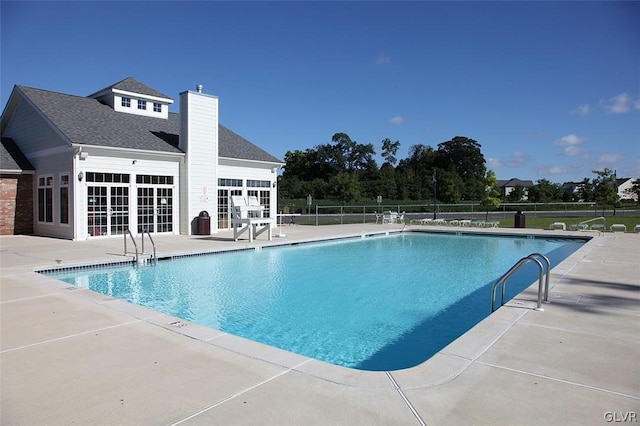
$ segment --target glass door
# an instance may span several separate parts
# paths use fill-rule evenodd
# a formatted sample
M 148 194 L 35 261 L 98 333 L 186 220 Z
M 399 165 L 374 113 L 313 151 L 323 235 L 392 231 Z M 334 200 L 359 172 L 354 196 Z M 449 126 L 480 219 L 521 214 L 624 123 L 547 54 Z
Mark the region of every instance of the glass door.
M 129 187 L 113 186 L 110 189 L 110 202 L 108 214 L 109 227 L 110 231 L 109 235 L 122 235 L 129 229 Z
M 156 188 L 156 204 L 157 222 L 156 232 L 173 232 L 173 209 L 172 188 Z
M 173 189 L 164 187 L 138 187 L 138 233 L 145 231 L 152 233 L 173 232 L 173 196 L 172 198 Z
M 138 218 L 138 234 L 147 231 L 153 234 L 155 231 L 155 218 L 154 195 L 154 188 L 148 187 L 138 187 Z
M 122 235 L 128 229 L 129 221 L 129 188 L 123 186 L 101 185 L 103 186 L 92 185 L 88 187 L 87 214 L 88 236 L 101 236 Z
M 102 236 L 108 234 L 108 207 L 107 186 L 89 186 L 88 189 L 87 212 L 88 224 L 88 236 Z

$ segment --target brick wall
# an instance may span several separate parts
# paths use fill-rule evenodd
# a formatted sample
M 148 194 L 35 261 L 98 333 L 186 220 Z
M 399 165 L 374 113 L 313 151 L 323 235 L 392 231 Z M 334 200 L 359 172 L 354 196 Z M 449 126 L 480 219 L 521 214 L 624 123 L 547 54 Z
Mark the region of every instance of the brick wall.
M 33 175 L 0 175 L 0 235 L 33 234 Z

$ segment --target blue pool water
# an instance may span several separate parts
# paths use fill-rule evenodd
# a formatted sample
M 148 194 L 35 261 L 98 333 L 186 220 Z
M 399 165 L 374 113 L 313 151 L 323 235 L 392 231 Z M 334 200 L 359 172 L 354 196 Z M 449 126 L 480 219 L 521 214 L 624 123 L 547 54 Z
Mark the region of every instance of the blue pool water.
M 426 360 L 490 314 L 492 284 L 521 258 L 535 252 L 545 254 L 554 266 L 582 245 L 582 240 L 417 233 L 405 233 L 381 237 L 371 237 L 211 255 L 193 256 L 161 261 L 155 266 L 136 267 L 128 265 L 103 269 L 77 270 L 47 273 L 60 280 L 239 336 L 342 366 L 367 370 L 394 370 L 414 366 Z M 511 298 L 537 279 L 539 270 L 531 263 L 509 280 L 506 297 Z

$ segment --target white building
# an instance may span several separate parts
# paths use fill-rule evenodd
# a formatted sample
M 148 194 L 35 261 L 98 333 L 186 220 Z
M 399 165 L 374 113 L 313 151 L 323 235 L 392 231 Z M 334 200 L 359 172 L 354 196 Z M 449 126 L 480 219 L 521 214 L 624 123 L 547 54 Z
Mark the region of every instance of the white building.
M 208 212 L 211 234 L 230 228 L 230 195 L 256 196 L 265 207 L 265 216 L 275 219 L 278 169 L 284 165 L 281 161 L 218 123 L 218 98 L 202 93 L 202 87 L 180 93 L 180 114 L 168 112 L 174 100 L 130 77 L 86 97 L 82 97 L 21 86 L 14 87 L 1 118 L 2 152 L 2 185 L 19 176 L 5 146 L 17 147 L 32 166 L 22 174 L 33 179 L 32 211 L 15 210 L 14 217 L 32 216 L 34 234 L 77 240 L 123 235 L 128 229 L 135 235 L 145 230 L 153 234 L 194 234 L 202 232 L 207 221 L 199 219 L 201 212 Z M 4 174 L 12 166 L 12 174 Z

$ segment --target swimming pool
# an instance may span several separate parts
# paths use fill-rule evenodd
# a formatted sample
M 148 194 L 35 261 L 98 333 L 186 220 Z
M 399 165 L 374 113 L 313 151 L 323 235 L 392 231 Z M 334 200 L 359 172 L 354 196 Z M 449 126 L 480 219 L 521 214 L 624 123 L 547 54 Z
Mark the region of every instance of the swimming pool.
M 185 257 L 161 261 L 155 266 L 138 267 L 129 265 L 95 269 L 47 272 L 57 279 L 236 335 L 338 365 L 365 370 L 393 370 L 410 367 L 425 361 L 489 314 L 492 284 L 519 259 L 533 252 L 544 253 L 555 266 L 585 242 L 580 240 L 421 233 L 410 232 L 380 237 L 370 237 L 211 255 Z M 529 264 L 509 282 L 507 296 L 511 298 L 537 279 L 537 269 Z

